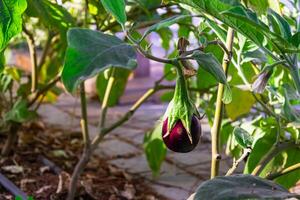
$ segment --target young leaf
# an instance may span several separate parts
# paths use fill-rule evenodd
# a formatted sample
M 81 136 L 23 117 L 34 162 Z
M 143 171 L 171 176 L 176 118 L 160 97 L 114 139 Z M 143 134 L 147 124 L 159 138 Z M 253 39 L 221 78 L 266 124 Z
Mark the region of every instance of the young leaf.
M 248 148 L 252 146 L 253 140 L 252 136 L 245 130 L 239 127 L 235 127 L 233 131 L 233 132 L 235 139 L 240 146 L 244 148 Z
M 13 107 L 10 111 L 6 113 L 4 117 L 5 121 L 11 121 L 15 122 L 22 123 L 26 122 L 35 118 L 37 115 L 35 112 L 28 110 L 27 106 L 27 102 L 24 100 L 20 100 L 16 102 Z
M 196 60 L 200 67 L 201 67 L 208 72 L 219 82 L 223 84 L 227 84 L 227 81 L 226 76 L 219 61 L 215 58 L 213 54 L 209 53 L 205 53 L 200 51 L 197 51 L 192 54 L 192 57 Z
M 254 176 L 250 175 L 231 175 L 233 176 L 218 177 L 204 182 L 198 187 L 194 200 L 205 200 L 209 199 L 214 200 L 227 200 L 256 199 L 285 199 L 295 197 L 299 199 L 300 195 L 295 194 L 291 193 L 287 190 L 281 186 L 271 181 Z
M 141 37 L 141 41 L 148 35 L 152 32 L 155 31 L 157 31 L 163 28 L 166 28 L 180 21 L 180 20 L 184 20 L 184 19 L 192 17 L 189 15 L 180 15 L 178 16 L 174 16 L 164 20 L 160 21 L 160 22 L 153 25 L 146 30 L 142 38 Z
M 154 129 L 146 134 L 145 134 L 144 138 L 144 142 L 143 145 L 146 156 L 150 169 L 151 169 L 154 176 L 158 176 L 159 174 L 161 165 L 165 158 L 167 151 L 166 147 L 162 139 L 162 123 L 158 123 Z
M 26 10 L 27 4 L 26 0 L 0 0 L 0 10 L 1 8 L 0 15 L 0 28 L 1 26 L 0 34 L 0 52 L 2 52 L 7 45 L 10 39 L 22 31 L 22 15 L 25 10 Z
M 74 92 L 79 83 L 103 71 L 108 68 L 113 66 L 119 68 L 124 68 L 132 70 L 136 67 L 136 54 L 133 47 L 126 43 L 121 40 L 115 36 L 106 34 L 99 32 L 87 29 L 73 28 L 68 31 L 67 37 L 68 39 L 68 46 L 65 59 L 64 67 L 62 73 L 62 81 L 66 88 L 70 92 Z
M 111 13 L 122 26 L 125 26 L 125 24 L 127 20 L 127 18 L 125 10 L 125 4 L 124 0 L 101 0 L 102 3 L 104 7 L 107 11 L 107 12 Z

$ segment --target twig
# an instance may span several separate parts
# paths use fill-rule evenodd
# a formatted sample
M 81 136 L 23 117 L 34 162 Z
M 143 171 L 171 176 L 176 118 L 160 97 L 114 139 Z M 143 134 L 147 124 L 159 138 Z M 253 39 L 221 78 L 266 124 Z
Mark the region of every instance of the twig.
M 233 166 L 227 171 L 226 176 L 229 176 L 233 174 L 233 173 L 237 168 L 240 163 L 247 157 L 248 157 L 252 150 L 251 148 L 248 148 L 244 149 L 244 151 L 241 157 L 237 160 L 233 162 Z
M 104 96 L 101 108 L 101 115 L 99 124 L 99 128 L 102 129 L 104 127 L 105 123 L 106 116 L 108 107 L 109 98 L 111 94 L 112 89 L 115 81 L 115 68 L 112 68 L 112 70 L 109 78 L 108 81 Z
M 38 70 L 40 71 L 45 62 L 46 58 L 48 55 L 49 50 L 51 45 L 51 43 L 53 36 L 51 32 L 50 33 L 49 31 L 48 36 L 43 52 L 40 60 L 38 66 Z
M 35 45 L 35 41 L 32 33 L 29 32 L 23 24 L 23 31 L 25 34 L 29 49 L 30 56 L 32 68 L 31 71 L 31 92 L 35 92 L 37 88 L 38 82 L 38 70 L 37 57 L 37 53 Z
M 47 92 L 49 90 L 59 81 L 61 77 L 59 76 L 58 76 L 48 84 L 43 88 L 42 88 L 34 93 L 31 101 L 29 101 L 28 106 L 29 107 L 30 107 L 38 100 L 40 96 Z
M 295 164 L 282 170 L 282 171 L 267 175 L 266 178 L 267 179 L 273 180 L 279 177 L 295 171 L 300 169 L 300 163 L 296 163 L 298 164 Z
M 152 60 L 163 63 L 168 64 L 173 64 L 173 60 L 169 59 L 160 58 L 153 55 L 144 50 L 138 43 L 135 39 L 131 37 L 129 33 L 126 31 L 125 30 L 126 37 L 127 37 L 129 41 L 133 43 L 133 47 L 134 47 L 145 57 Z
M 212 151 L 211 172 L 211 178 L 213 178 L 218 175 L 219 171 L 219 163 L 221 159 L 220 150 L 219 137 L 220 139 L 220 130 L 222 121 L 223 109 L 223 104 L 222 100 L 224 91 L 224 86 L 223 84 L 219 84 L 218 89 L 216 106 L 216 110 L 215 112 L 213 125 L 211 130 L 212 144 Z M 229 53 L 224 53 L 223 64 L 223 68 L 226 75 L 227 75 L 228 68 L 230 63 L 232 53 L 234 34 L 234 30 L 230 28 L 228 28 L 226 43 L 226 50 L 227 48 Z
M 252 172 L 251 174 L 255 176 L 258 176 L 269 162 L 279 153 L 288 149 L 293 148 L 299 147 L 299 144 L 296 144 L 292 142 L 283 142 L 285 143 L 280 143 L 273 145 L 273 146 L 267 154 L 265 154 L 259 162 L 258 164 Z

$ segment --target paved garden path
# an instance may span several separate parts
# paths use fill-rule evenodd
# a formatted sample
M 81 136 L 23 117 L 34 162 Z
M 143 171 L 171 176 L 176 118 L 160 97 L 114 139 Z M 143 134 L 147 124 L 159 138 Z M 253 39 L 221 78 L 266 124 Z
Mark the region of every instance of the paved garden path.
M 145 104 L 140 108 L 130 120 L 107 136 L 95 152 L 109 161 L 109 162 L 130 173 L 145 178 L 156 192 L 173 200 L 181 200 L 186 199 L 197 188 L 200 183 L 209 178 L 210 170 L 210 151 L 209 134 L 210 128 L 205 120 L 202 121 L 203 135 L 201 144 L 192 152 L 185 154 L 181 154 L 168 151 L 166 160 L 163 164 L 159 178 L 153 179 L 144 154 L 142 146 L 144 134 L 151 129 L 166 109 L 166 105 Z M 67 95 L 63 95 L 55 105 L 45 104 L 39 109 L 39 113 L 47 124 L 57 126 L 69 130 L 80 130 L 79 124 L 80 116 L 80 111 L 79 100 Z M 99 112 L 100 108 L 99 103 L 93 101 L 88 103 L 88 114 L 91 138 L 97 134 L 97 124 L 99 117 Z M 107 124 L 112 123 L 125 113 L 129 107 L 127 106 L 119 106 L 108 110 Z M 231 161 L 225 158 L 221 164 L 221 170 L 223 174 L 231 166 Z

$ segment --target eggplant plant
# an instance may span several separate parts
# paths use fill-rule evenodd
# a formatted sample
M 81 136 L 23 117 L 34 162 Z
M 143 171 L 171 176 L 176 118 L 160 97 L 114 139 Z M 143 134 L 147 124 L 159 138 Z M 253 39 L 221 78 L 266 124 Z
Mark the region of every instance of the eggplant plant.
M 55 90 L 57 81 L 62 82 L 67 92 L 80 96 L 82 137 L 84 145 L 82 155 L 74 169 L 69 187 L 68 200 L 75 199 L 77 183 L 92 155 L 105 136 L 126 122 L 147 99 L 160 90 L 172 90 L 163 96 L 170 103 L 160 123 L 153 130 L 145 134 L 144 143 L 145 154 L 154 176 L 159 175 L 160 167 L 167 153 L 166 148 L 179 153 L 188 153 L 201 144 L 201 120 L 205 114 L 211 127 L 211 179 L 200 185 L 191 199 L 274 199 L 299 198 L 299 195 L 287 191 L 300 180 L 299 135 L 299 104 L 300 82 L 298 62 L 299 46 L 299 18 L 294 12 L 300 12 L 299 1 L 283 1 L 209 0 L 170 0 L 164 1 L 126 0 L 87 0 L 82 3 L 82 9 L 67 9 L 67 3 L 73 4 L 73 0 L 58 2 L 47 0 L 14 0 L 0 0 L 0 16 L 11 16 L 0 23 L 4 27 L 0 34 L 1 53 L 0 66 L 0 103 L 1 120 L 0 127 L 8 133 L 8 140 L 3 151 L 6 156 L 16 139 L 18 130 L 23 123 L 36 117 L 35 112 L 43 98 Z M 109 108 L 116 105 L 125 87 L 129 75 L 137 66 L 136 55 L 138 53 L 151 60 L 164 64 L 164 74 L 147 92 L 138 99 L 124 115 L 111 124 L 107 125 L 107 112 Z M 4 50 L 9 48 L 8 43 L 14 35 L 16 41 L 25 41 L 19 38 L 22 30 L 27 42 L 31 60 L 30 75 L 25 76 L 26 72 L 7 66 L 4 60 Z M 97 75 L 97 85 L 101 108 L 98 135 L 94 138 L 90 137 L 88 126 L 85 80 Z M 161 45 L 166 53 L 165 57 L 152 54 L 148 36 L 154 33 L 158 34 L 161 39 Z M 219 167 L 223 152 L 233 158 L 233 164 L 226 174 L 220 174 Z M 47 35 L 46 41 L 39 41 L 35 34 L 36 30 L 40 30 Z M 236 175 L 236 169 L 244 161 L 243 174 Z M 175 81 L 175 86 L 162 85 L 163 80 Z M 41 56 L 38 60 L 38 47 L 43 49 Z M 169 28 L 177 25 L 176 34 Z M 26 77 L 26 83 L 22 82 L 20 77 Z M 18 89 L 16 94 L 14 88 L 16 83 Z

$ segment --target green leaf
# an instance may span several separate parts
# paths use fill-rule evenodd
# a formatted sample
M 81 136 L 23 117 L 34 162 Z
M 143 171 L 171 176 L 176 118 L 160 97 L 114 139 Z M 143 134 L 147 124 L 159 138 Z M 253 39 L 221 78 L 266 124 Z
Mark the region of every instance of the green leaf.
M 93 76 L 94 76 L 108 68 L 111 67 L 123 68 L 131 70 L 136 67 L 136 54 L 132 46 L 124 42 L 115 36 L 106 34 L 99 32 L 86 29 L 77 28 L 73 28 L 68 31 L 68 46 L 65 59 L 64 67 L 62 73 L 62 80 L 64 85 L 69 92 L 74 92 L 79 84 L 83 81 Z
M 143 38 L 142 36 L 141 41 L 148 35 L 152 32 L 157 31 L 163 28 L 166 28 L 180 21 L 191 17 L 190 15 L 180 15 L 178 16 L 173 16 L 167 19 L 161 21 L 149 27 L 144 33 Z
M 252 146 L 253 140 L 252 136 L 245 130 L 239 127 L 235 127 L 233 131 L 233 132 L 235 139 L 241 147 L 246 148 L 248 148 Z
M 197 73 L 197 87 L 200 89 L 207 89 L 211 87 L 216 86 L 218 83 L 214 77 L 208 72 L 201 67 L 199 67 Z
M 22 123 L 29 121 L 35 118 L 37 115 L 35 112 L 28 110 L 27 106 L 27 102 L 24 100 L 18 100 L 14 105 L 12 109 L 10 111 L 6 113 L 4 117 L 5 121 L 11 121 L 15 122 Z
M 198 187 L 194 200 L 230 200 L 253 199 L 285 199 L 293 197 L 299 198 L 300 196 L 296 194 L 289 193 L 289 191 L 277 184 L 271 181 L 254 176 L 248 175 L 231 175 L 233 176 L 219 177 L 204 182 Z
M 156 31 L 159 35 L 161 39 L 161 45 L 166 51 L 169 50 L 170 46 L 170 41 L 171 41 L 173 37 L 173 33 L 170 28 L 164 28 L 160 29 Z
M 271 21 L 271 23 L 275 32 L 276 33 L 283 36 L 286 40 L 288 40 L 292 37 L 291 30 L 290 26 L 286 20 L 277 13 L 274 11 L 270 9 L 268 15 L 268 19 L 272 20 Z
M 232 92 L 230 87 L 227 83 L 225 86 L 224 84 L 224 92 L 222 100 L 224 104 L 228 104 L 232 102 Z
M 284 169 L 300 162 L 299 153 L 300 155 L 300 150 L 297 148 L 292 148 L 294 149 L 289 149 L 286 151 L 281 153 L 284 158 L 284 162 L 281 168 L 282 169 Z M 297 171 L 292 172 L 275 179 L 275 183 L 276 182 L 284 186 L 284 187 L 289 189 L 290 188 L 296 185 L 296 184 L 300 179 L 300 175 L 299 170 L 295 170 Z
M 227 81 L 226 76 L 221 65 L 218 60 L 214 57 L 214 55 L 210 53 L 205 53 L 200 51 L 196 51 L 192 54 L 192 58 L 196 60 L 200 67 L 201 67 L 208 72 L 219 82 L 223 84 L 227 84 Z
M 26 12 L 28 16 L 34 17 L 38 17 L 45 26 L 51 29 L 53 29 L 59 31 L 64 34 L 66 34 L 65 33 L 69 27 L 75 26 L 76 22 L 75 20 L 67 10 L 63 7 L 59 5 L 48 0 L 28 0 L 28 7 Z
M 252 92 L 242 90 L 236 87 L 233 87 L 232 90 L 232 100 L 230 104 L 225 105 L 225 108 L 227 115 L 230 119 L 235 120 L 242 115 L 246 114 L 250 112 L 250 110 L 255 102 L 255 100 L 251 93 Z
M 253 8 L 253 10 L 259 12 L 257 13 L 262 14 L 266 12 L 269 6 L 268 0 L 247 0 L 247 3 L 249 7 Z
M 125 5 L 126 7 L 124 0 L 101 0 L 102 3 L 104 7 L 107 11 L 108 12 L 112 14 L 120 24 L 124 27 L 127 20 L 127 18 L 125 10 Z
M 8 43 L 10 39 L 22 31 L 22 15 L 25 10 L 27 6 L 27 4 L 26 0 L 0 0 L 0 10 L 1 8 L 0 15 L 0 25 L 1 29 L 0 34 L 0 53 L 4 50 Z
M 277 127 L 272 126 L 274 125 L 269 124 L 268 127 L 258 133 L 254 136 L 254 140 L 253 142 L 252 149 L 251 153 L 248 158 L 244 169 L 244 173 L 251 173 L 265 154 L 271 149 L 276 140 L 277 131 Z
M 166 147 L 162 139 L 162 123 L 158 123 L 154 129 L 146 134 L 145 134 L 144 138 L 144 142 L 143 145 L 148 164 L 152 172 L 155 177 L 159 175 L 161 165 L 165 158 L 167 151 Z
M 129 76 L 131 71 L 127 69 L 119 68 L 115 68 L 113 73 L 114 81 L 111 92 L 109 97 L 108 104 L 109 107 L 115 106 L 119 101 L 120 98 L 123 94 L 124 93 L 127 82 Z M 96 83 L 97 91 L 100 101 L 103 101 L 107 86 L 110 75 L 111 77 L 111 72 L 112 68 L 106 70 L 98 75 Z M 106 73 L 107 70 L 110 72 Z
M 205 13 L 210 15 L 214 17 L 241 33 L 247 37 L 259 46 L 264 46 L 263 42 L 265 37 L 273 44 L 277 47 L 286 52 L 297 52 L 300 50 L 295 47 L 282 37 L 281 35 L 271 32 L 268 26 L 259 19 L 255 13 L 248 9 L 247 9 L 237 2 L 233 2 L 224 0 L 204 0 L 200 1 L 196 0 L 174 0 L 174 1 L 189 5 L 191 7 L 201 13 Z

